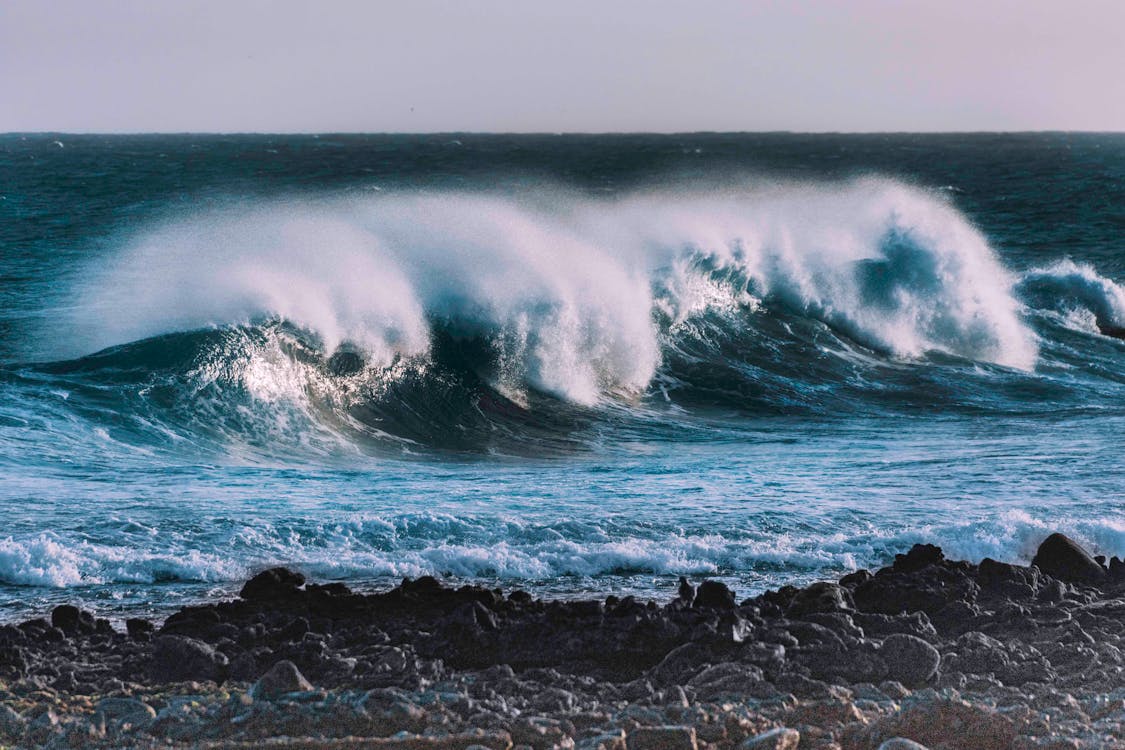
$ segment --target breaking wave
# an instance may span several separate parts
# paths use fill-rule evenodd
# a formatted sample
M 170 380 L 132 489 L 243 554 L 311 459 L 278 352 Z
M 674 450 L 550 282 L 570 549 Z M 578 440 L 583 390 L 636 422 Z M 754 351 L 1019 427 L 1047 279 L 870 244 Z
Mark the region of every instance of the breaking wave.
M 864 412 L 876 405 L 978 406 L 1002 376 L 1016 397 L 1034 404 L 1044 384 L 1035 376 L 1043 345 L 1035 315 L 1050 315 L 1081 332 L 1120 335 L 1125 317 L 1125 291 L 1088 266 L 1065 262 L 1019 275 L 1006 270 L 984 236 L 940 193 L 869 177 L 845 183 L 789 184 L 644 192 L 603 200 L 543 189 L 517 197 L 484 193 L 399 193 L 372 197 L 289 200 L 236 206 L 170 221 L 136 236 L 109 262 L 80 270 L 66 319 L 52 321 L 53 362 L 0 372 L 14 384 L 61 394 L 86 418 L 113 424 L 103 435 L 125 443 L 193 443 L 210 436 L 233 448 L 350 452 L 370 444 L 525 452 L 571 449 L 575 433 L 608 418 L 642 423 L 667 406 L 731 408 L 765 414 Z

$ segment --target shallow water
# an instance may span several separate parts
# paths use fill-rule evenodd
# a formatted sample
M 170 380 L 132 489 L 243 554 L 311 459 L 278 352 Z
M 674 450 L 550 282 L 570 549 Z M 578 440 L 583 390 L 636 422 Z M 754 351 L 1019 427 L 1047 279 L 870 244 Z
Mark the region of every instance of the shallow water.
M 0 508 L 0 618 L 16 618 L 61 601 L 87 601 L 103 613 L 161 612 L 215 592 L 231 593 L 253 570 L 279 563 L 362 587 L 427 573 L 566 596 L 611 590 L 667 598 L 679 575 L 722 577 L 742 594 L 881 564 L 916 541 L 933 541 L 957 558 L 1027 560 L 1048 530 L 1063 529 L 1101 553 L 1125 554 L 1125 495 L 1115 449 L 1125 419 L 1125 342 L 1106 334 L 1125 324 L 1121 230 L 1125 223 L 1125 137 L 1116 135 L 778 136 L 0 136 Z

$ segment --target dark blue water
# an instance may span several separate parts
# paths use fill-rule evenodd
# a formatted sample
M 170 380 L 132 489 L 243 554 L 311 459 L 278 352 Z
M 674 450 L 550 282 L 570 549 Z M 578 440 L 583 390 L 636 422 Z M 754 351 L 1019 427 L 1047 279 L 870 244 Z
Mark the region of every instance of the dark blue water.
M 806 136 L 778 134 L 651 136 L 0 136 L 0 617 L 12 618 L 61 600 L 82 600 L 105 612 L 161 611 L 215 591 L 229 592 L 258 567 L 281 563 L 360 586 L 428 573 L 565 595 L 610 589 L 666 597 L 680 574 L 721 577 L 743 592 L 879 564 L 916 541 L 935 541 L 960 558 L 1026 559 L 1047 530 L 1064 529 L 1104 554 L 1125 554 L 1125 486 L 1118 445 L 1125 419 L 1125 136 L 1099 134 Z

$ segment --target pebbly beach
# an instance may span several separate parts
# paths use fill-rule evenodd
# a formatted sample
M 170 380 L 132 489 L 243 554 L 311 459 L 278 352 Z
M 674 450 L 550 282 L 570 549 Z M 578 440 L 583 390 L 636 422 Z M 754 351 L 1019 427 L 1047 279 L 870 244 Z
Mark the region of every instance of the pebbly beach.
M 525 592 L 449 586 L 430 576 L 406 581 L 389 591 L 356 594 L 340 583 L 318 584 L 282 567 L 263 571 L 245 584 L 238 599 L 183 608 L 160 623 L 131 618 L 123 632 L 95 614 L 65 604 L 39 618 L 0 627 L 0 740 L 14 747 L 402 748 L 598 748 L 628 750 L 763 748 L 948 749 L 1125 747 L 1125 563 L 1092 556 L 1069 538 L 1056 533 L 1043 541 L 1030 567 L 986 559 L 977 564 L 948 560 L 936 545 L 916 545 L 885 568 L 798 588 L 786 586 L 743 601 L 722 583 L 682 581 L 677 598 L 661 603 L 614 596 L 580 601 L 538 601 Z

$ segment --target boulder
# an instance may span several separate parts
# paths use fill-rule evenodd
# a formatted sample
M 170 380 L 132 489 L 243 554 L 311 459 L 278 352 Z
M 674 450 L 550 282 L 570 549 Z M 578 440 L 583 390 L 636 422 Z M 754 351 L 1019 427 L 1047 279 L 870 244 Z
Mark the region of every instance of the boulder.
M 735 597 L 732 591 L 724 584 L 718 581 L 707 580 L 702 582 L 698 588 L 693 605 L 696 608 L 732 609 L 736 607 Z
M 916 544 L 905 554 L 896 554 L 893 569 L 897 572 L 913 572 L 934 564 L 939 564 L 945 559 L 942 548 L 929 544 Z
M 1106 571 L 1079 545 L 1075 541 L 1060 533 L 1053 533 L 1039 547 L 1032 564 L 1045 574 L 1064 581 L 1078 583 L 1101 583 L 1106 577 Z
M 301 673 L 293 662 L 286 660 L 280 660 L 257 680 L 250 689 L 251 697 L 258 700 L 275 698 L 288 693 L 309 691 L 314 688 Z
M 890 614 L 920 612 L 935 613 L 953 601 L 974 602 L 980 590 L 979 584 L 968 576 L 964 570 L 944 566 L 928 565 L 920 570 L 904 573 L 885 569 L 869 580 L 856 586 L 853 596 L 857 608 L 863 612 Z
M 836 612 L 844 610 L 854 610 L 854 603 L 850 592 L 838 584 L 827 582 L 816 582 L 799 591 L 793 598 L 786 611 L 787 617 L 800 617 L 811 614 Z
M 879 654 L 886 665 L 889 678 L 909 687 L 921 685 L 928 681 L 936 672 L 941 660 L 939 652 L 927 642 L 915 636 L 904 634 L 895 634 L 886 638 L 879 650 Z
M 146 640 L 150 637 L 154 630 L 154 625 L 151 621 L 141 618 L 128 618 L 125 623 L 127 632 L 130 637 L 135 640 Z
M 163 635 L 154 640 L 152 662 L 152 677 L 157 682 L 173 682 L 195 680 L 203 681 L 208 680 L 220 682 L 224 679 L 228 661 L 226 656 L 206 643 L 190 637 L 175 635 Z
M 72 605 L 61 605 L 54 608 L 51 615 L 51 624 L 69 635 L 80 633 L 92 633 L 96 630 L 94 617 L 90 612 L 83 611 Z
M 268 600 L 287 597 L 297 592 L 306 580 L 302 574 L 280 567 L 276 567 L 259 573 L 246 583 L 240 592 L 241 597 L 248 600 Z

